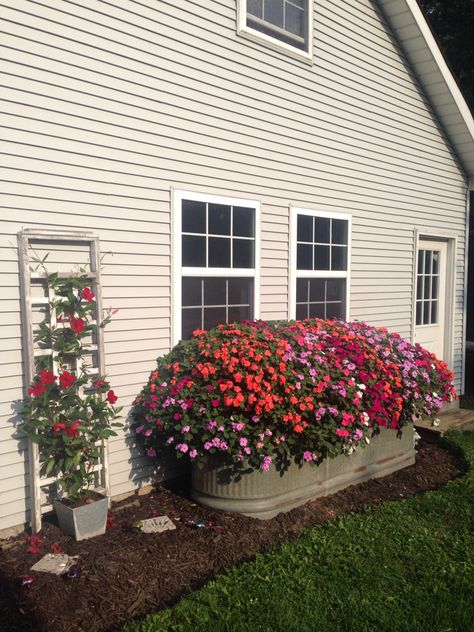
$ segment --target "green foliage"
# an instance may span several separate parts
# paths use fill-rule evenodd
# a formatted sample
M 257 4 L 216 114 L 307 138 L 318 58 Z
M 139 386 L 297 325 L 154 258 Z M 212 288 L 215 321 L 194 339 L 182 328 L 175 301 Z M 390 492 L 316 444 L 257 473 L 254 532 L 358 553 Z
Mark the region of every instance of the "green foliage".
M 123 425 L 115 422 L 122 408 L 114 405 L 117 398 L 105 377 L 93 378 L 89 373 L 84 345 L 90 340 L 94 329 L 91 321 L 98 316 L 95 298 L 85 271 L 81 269 L 78 274 L 64 278 L 55 273 L 45 275 L 50 294 L 49 308 L 36 336 L 37 346 L 52 351 L 38 358 L 38 371 L 23 402 L 20 431 L 39 446 L 40 463 L 43 475 L 55 477 L 69 498 L 74 499 L 84 494 L 94 480 L 94 466 L 101 460 L 101 442 L 116 434 L 113 428 Z M 35 260 L 45 272 L 44 260 Z
M 399 502 L 388 502 L 358 514 L 352 514 L 304 532 L 299 539 L 285 543 L 280 549 L 233 569 L 182 600 L 174 607 L 149 616 L 143 622 L 131 623 L 124 627 L 125 632 L 203 631 L 234 632 L 249 630 L 257 632 L 311 632 L 318 630 L 329 632 L 427 632 L 466 632 L 473 629 L 474 605 L 474 534 L 473 530 L 474 492 L 474 432 L 461 434 L 453 432 L 449 437 L 450 445 L 462 450 L 471 468 L 467 475 L 448 484 L 444 488 Z

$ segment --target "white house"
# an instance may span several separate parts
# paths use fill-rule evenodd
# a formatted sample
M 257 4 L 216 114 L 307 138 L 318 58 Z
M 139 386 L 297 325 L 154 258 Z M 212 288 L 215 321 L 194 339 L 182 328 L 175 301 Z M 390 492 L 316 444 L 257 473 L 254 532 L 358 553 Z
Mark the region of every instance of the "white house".
M 366 320 L 424 344 L 450 363 L 462 393 L 465 331 L 467 199 L 474 172 L 474 122 L 415 0 L 0 0 L 1 97 L 0 332 L 0 531 L 21 528 L 29 520 L 31 499 L 27 445 L 14 435 L 18 400 L 26 389 L 24 336 L 17 234 L 34 239 L 37 250 L 52 252 L 50 266 L 63 270 L 88 261 L 89 246 L 77 236 L 96 239 L 106 257 L 101 279 L 103 304 L 120 309 L 104 336 L 106 371 L 127 412 L 158 357 L 194 328 L 245 318 L 279 319 L 318 316 Z M 152 467 L 125 431 L 108 445 L 111 494 L 124 494 L 149 481 Z M 174 474 L 164 464 L 156 475 L 161 478 Z

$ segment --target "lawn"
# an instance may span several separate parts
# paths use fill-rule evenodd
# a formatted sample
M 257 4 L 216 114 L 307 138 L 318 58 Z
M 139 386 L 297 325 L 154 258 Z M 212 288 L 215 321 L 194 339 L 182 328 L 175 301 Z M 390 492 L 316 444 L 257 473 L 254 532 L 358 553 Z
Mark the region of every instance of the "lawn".
M 260 554 L 253 560 L 234 568 L 180 601 L 173 607 L 149 616 L 142 621 L 128 624 L 123 632 L 193 631 L 232 632 L 262 631 L 269 632 L 341 631 L 380 632 L 474 632 L 474 471 L 474 432 L 449 434 L 452 449 L 461 449 L 471 469 L 466 475 L 451 482 L 441 489 L 404 500 L 385 503 L 302 532 L 300 537 L 267 554 Z

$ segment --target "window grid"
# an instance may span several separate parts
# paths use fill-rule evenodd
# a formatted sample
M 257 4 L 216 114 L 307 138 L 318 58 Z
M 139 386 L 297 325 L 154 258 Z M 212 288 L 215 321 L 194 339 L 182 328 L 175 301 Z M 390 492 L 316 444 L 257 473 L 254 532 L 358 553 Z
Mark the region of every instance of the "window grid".
M 298 267 L 299 270 L 306 270 L 347 271 L 347 265 L 348 242 L 347 229 L 347 221 L 334 218 L 322 218 L 318 216 L 311 216 L 312 228 L 311 230 L 312 238 L 307 240 L 297 240 L 297 261 L 301 261 L 304 258 L 303 253 L 305 248 L 311 247 L 311 251 L 310 258 L 311 262 L 309 268 L 303 267 Z M 317 241 L 316 229 L 318 220 L 325 220 L 329 222 L 329 237 L 328 241 Z M 334 243 L 334 222 L 336 222 L 346 221 L 346 236 L 343 243 Z M 325 252 L 326 247 L 328 250 L 328 266 L 317 266 L 316 258 L 318 245 L 320 248 L 320 252 Z M 337 261 L 334 255 L 335 252 L 339 252 L 342 256 L 340 265 L 337 265 Z M 299 215 L 297 221 L 304 217 L 308 216 Z
M 439 320 L 439 268 L 440 251 L 432 250 L 420 249 L 418 253 L 417 283 L 416 300 L 416 326 L 438 324 Z
M 297 284 L 296 307 L 296 319 L 307 318 L 340 319 L 344 318 L 345 305 L 346 283 L 345 279 L 325 279 L 297 278 Z M 328 283 L 333 284 L 333 291 L 336 286 L 339 288 L 340 298 L 335 299 L 331 299 L 328 294 Z M 311 294 L 315 294 L 314 286 L 318 281 L 323 283 L 323 292 L 317 299 L 311 298 Z M 300 292 L 303 285 L 304 291 Z M 304 298 L 300 295 L 304 293 Z
M 251 29 L 260 33 L 267 38 L 275 40 L 284 46 L 309 56 L 312 46 L 310 41 L 311 25 L 311 16 L 312 0 L 238 0 L 245 17 L 245 25 Z

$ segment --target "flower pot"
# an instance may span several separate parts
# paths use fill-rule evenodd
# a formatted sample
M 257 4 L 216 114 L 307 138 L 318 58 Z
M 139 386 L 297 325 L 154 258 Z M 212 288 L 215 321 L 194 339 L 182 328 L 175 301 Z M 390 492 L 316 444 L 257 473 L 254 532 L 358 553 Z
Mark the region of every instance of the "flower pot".
M 306 464 L 301 467 L 294 463 L 285 471 L 279 471 L 272 465 L 267 473 L 257 470 L 250 470 L 237 481 L 232 476 L 231 467 L 210 460 L 202 470 L 193 465 L 192 476 L 192 497 L 201 504 L 228 512 L 235 512 L 261 519 L 267 519 L 305 503 L 310 500 L 333 493 L 348 486 L 372 478 L 384 476 L 397 470 L 414 464 L 415 458 L 413 426 L 407 426 L 399 439 L 393 430 L 382 429 L 379 435 L 373 437 L 369 446 L 361 447 L 350 455 L 342 454 L 334 458 L 325 459 L 319 466 Z
M 53 504 L 57 515 L 60 529 L 65 533 L 74 537 L 77 541 L 94 537 L 104 534 L 106 530 L 106 526 L 108 507 L 108 497 L 102 497 L 93 502 L 76 507 L 71 507 L 60 501 L 55 500 Z

